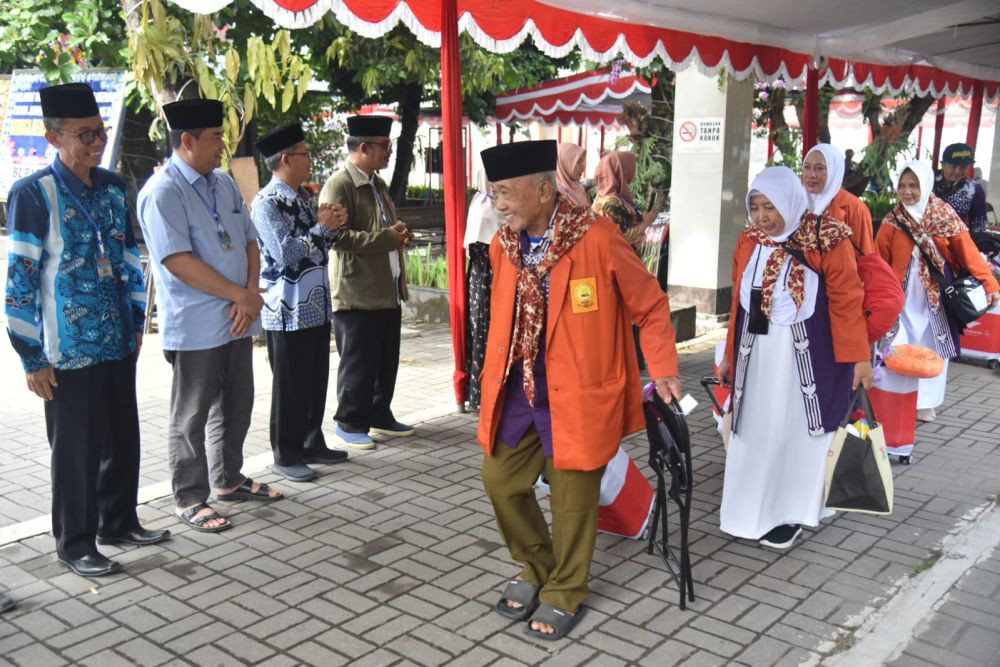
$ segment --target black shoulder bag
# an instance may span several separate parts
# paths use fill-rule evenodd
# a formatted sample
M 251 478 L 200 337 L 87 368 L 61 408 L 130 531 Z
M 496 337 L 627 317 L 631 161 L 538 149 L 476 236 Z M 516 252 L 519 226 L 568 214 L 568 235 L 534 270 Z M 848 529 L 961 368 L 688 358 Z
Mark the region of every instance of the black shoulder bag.
M 928 266 L 930 273 L 940 286 L 941 300 L 948 312 L 962 329 L 985 314 L 989 308 L 989 302 L 984 285 L 965 268 L 951 281 L 937 268 L 920 246 L 911 232 L 905 225 L 897 227 L 906 234 L 918 249 Z

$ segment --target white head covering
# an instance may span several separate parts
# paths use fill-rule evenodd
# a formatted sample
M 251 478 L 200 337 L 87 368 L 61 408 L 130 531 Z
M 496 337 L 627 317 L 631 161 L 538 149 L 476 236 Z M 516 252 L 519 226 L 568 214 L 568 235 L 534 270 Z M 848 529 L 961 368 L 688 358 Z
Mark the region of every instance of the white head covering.
M 921 222 L 923 218 L 934 184 L 934 172 L 931 162 L 926 160 L 915 160 L 906 164 L 900 175 L 908 169 L 916 176 L 920 186 L 920 199 L 915 205 L 903 205 L 916 222 Z
M 466 221 L 466 229 L 464 244 L 466 248 L 473 243 L 477 242 L 489 244 L 499 228 L 502 218 L 501 214 L 494 208 L 492 201 L 488 196 L 489 190 L 489 183 L 481 159 L 477 154 L 475 158 L 474 171 L 475 186 L 477 190 L 470 203 Z
M 751 197 L 758 194 L 763 195 L 775 206 L 785 221 L 785 228 L 780 235 L 770 237 L 775 241 L 780 243 L 786 240 L 797 230 L 808 207 L 808 199 L 807 194 L 798 176 L 789 168 L 782 166 L 765 167 L 754 179 L 746 199 L 746 206 L 749 214 Z
M 815 152 L 821 153 L 826 163 L 827 169 L 827 180 L 821 192 L 814 194 L 806 192 L 810 201 L 809 210 L 816 215 L 820 215 L 826 211 L 833 199 L 841 189 L 844 177 L 845 161 L 842 153 L 829 144 L 821 143 L 816 145 L 808 151 L 806 158 Z

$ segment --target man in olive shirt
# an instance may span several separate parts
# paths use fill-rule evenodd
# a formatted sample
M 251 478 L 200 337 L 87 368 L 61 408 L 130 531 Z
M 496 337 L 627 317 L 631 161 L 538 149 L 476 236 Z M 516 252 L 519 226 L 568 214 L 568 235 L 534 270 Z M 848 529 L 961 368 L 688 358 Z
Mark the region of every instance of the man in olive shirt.
M 335 416 L 337 437 L 343 447 L 362 450 L 375 448 L 369 433 L 393 436 L 410 436 L 415 429 L 397 421 L 391 410 L 399 359 L 401 316 L 401 302 L 407 298 L 402 251 L 410 243 L 411 235 L 403 222 L 395 219 L 395 213 L 385 182 L 375 173 L 386 166 L 392 153 L 391 118 L 379 116 L 353 116 L 348 119 L 348 162 L 323 185 L 319 202 L 345 206 L 348 217 L 342 235 L 334 244 L 330 262 L 334 333 L 340 358 L 337 377 L 338 408 Z

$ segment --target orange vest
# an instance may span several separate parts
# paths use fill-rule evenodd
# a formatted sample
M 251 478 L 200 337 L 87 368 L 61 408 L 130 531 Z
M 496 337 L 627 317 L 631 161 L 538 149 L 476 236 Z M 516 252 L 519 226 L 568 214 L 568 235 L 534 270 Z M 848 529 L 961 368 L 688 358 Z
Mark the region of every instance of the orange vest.
M 876 250 L 874 240 L 872 217 L 869 209 L 859 198 L 842 188 L 832 200 L 826 212 L 829 217 L 846 223 L 852 229 L 852 240 L 855 246 L 860 250 L 862 255 L 874 254 Z
M 680 375 L 668 299 L 619 230 L 608 218 L 597 218 L 584 236 L 551 269 L 547 309 L 545 358 L 555 467 L 568 470 L 593 470 L 605 465 L 615 454 L 623 437 L 645 428 L 641 381 L 632 334 L 632 321 L 640 327 L 640 339 L 651 377 L 660 378 Z M 491 301 L 491 318 L 481 382 L 482 394 L 478 440 L 488 456 L 492 454 L 503 410 L 506 366 L 512 337 L 517 274 L 496 237 L 489 248 L 494 273 Z

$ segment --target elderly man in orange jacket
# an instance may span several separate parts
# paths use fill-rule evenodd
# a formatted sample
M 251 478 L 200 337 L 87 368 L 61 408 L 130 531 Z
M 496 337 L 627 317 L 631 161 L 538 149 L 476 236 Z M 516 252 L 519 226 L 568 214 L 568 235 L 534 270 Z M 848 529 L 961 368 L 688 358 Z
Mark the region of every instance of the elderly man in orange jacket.
M 598 217 L 558 194 L 556 178 L 557 150 L 555 141 L 515 142 L 481 152 L 497 209 L 506 221 L 491 243 L 490 254 L 494 275 L 487 349 L 482 376 L 482 399 L 478 438 L 486 453 L 481 475 L 502 535 L 514 560 L 524 567 L 502 594 L 495 611 L 514 620 L 530 619 L 525 631 L 545 640 L 566 636 L 582 615 L 590 566 L 595 545 L 601 475 L 624 437 L 643 428 L 642 389 L 631 330 L 633 321 L 641 328 L 640 341 L 659 394 L 667 401 L 682 396 L 668 299 L 612 221 Z M 544 471 L 551 488 L 552 531 L 551 536 L 532 486 Z

